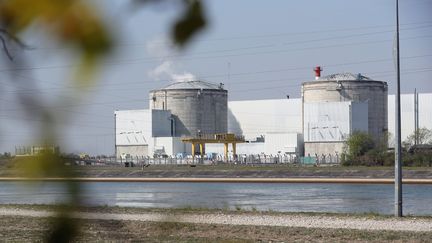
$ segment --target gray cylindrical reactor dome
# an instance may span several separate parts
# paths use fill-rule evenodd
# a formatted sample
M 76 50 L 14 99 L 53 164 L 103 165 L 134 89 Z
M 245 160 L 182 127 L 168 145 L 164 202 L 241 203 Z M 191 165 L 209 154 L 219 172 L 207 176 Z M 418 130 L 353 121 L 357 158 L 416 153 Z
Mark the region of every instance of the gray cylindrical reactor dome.
M 381 142 L 388 130 L 387 96 L 388 90 L 387 82 L 373 80 L 360 74 L 356 75 L 349 73 L 343 73 L 341 74 L 335 74 L 320 78 L 315 81 L 302 83 L 302 95 L 303 103 L 314 102 L 334 102 L 347 101 L 368 102 L 368 130 L 376 142 Z
M 175 126 L 174 130 L 177 137 L 186 136 L 197 136 L 199 133 L 204 134 L 227 133 L 227 100 L 228 92 L 224 89 L 222 84 L 218 85 L 200 81 L 188 81 L 186 82 L 179 82 L 173 83 L 161 89 L 150 91 L 150 109 L 155 109 L 170 110 L 174 120 Z

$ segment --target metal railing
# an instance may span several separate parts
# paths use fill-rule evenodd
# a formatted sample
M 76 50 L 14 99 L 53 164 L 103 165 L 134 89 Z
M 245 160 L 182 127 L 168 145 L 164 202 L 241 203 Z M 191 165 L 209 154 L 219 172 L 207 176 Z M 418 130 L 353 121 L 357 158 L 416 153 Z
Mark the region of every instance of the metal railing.
M 234 158 L 233 156 L 229 156 L 227 160 L 224 160 L 222 156 L 216 156 L 212 158 L 205 156 L 202 157 L 197 155 L 194 159 L 190 156 L 177 158 L 168 156 L 155 158 L 147 156 L 130 156 L 126 158 L 104 157 L 106 158 L 79 159 L 75 161 L 75 164 L 80 165 L 107 165 L 130 166 L 166 165 L 195 165 L 199 164 L 206 165 L 224 164 L 243 165 L 255 165 L 263 164 L 261 165 L 282 164 L 303 165 L 305 166 L 310 165 L 314 165 L 318 166 L 323 165 L 332 165 L 340 163 L 340 158 L 338 154 L 332 154 L 317 156 L 319 155 L 312 156 L 300 157 L 293 154 L 286 154 L 268 155 L 264 154 L 248 155 L 238 155 Z

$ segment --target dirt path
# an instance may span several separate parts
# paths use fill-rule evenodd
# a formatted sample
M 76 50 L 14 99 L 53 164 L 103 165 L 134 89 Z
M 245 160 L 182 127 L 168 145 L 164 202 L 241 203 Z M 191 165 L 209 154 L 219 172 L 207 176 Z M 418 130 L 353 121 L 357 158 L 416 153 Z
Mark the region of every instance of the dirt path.
M 99 213 L 77 212 L 73 214 L 73 218 L 86 219 L 109 220 L 145 221 L 146 222 L 171 222 L 201 224 L 234 225 L 269 226 L 300 227 L 308 228 L 333 229 L 352 229 L 377 231 L 375 230 L 396 231 L 432 232 L 432 219 L 420 218 L 405 218 L 401 219 L 391 218 L 386 218 L 376 219 L 364 217 L 330 216 L 287 215 L 257 214 L 256 213 L 244 214 L 214 213 L 180 213 L 170 214 L 153 212 L 149 213 L 132 214 L 126 213 Z M 19 216 L 45 218 L 54 216 L 53 211 L 19 209 L 15 208 L 0 208 L 0 215 L 5 216 Z

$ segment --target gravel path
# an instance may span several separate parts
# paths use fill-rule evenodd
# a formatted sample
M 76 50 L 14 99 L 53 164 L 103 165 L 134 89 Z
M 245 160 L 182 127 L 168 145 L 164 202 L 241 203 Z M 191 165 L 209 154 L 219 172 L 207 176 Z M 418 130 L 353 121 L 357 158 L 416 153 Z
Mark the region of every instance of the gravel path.
M 111 220 L 125 220 L 138 221 L 161 222 L 176 222 L 187 223 L 210 224 L 237 225 L 274 226 L 317 228 L 346 229 L 369 230 L 404 231 L 427 232 L 432 232 L 432 219 L 418 218 L 408 218 L 398 219 L 394 218 L 374 219 L 364 217 L 330 216 L 285 215 L 247 214 L 211 213 L 177 213 L 173 214 L 157 213 L 126 214 L 124 213 L 90 213 L 78 212 L 73 214 L 73 218 L 86 219 Z M 0 208 L 0 215 L 7 216 L 18 216 L 39 217 L 43 218 L 55 216 L 53 211 L 19 209 L 9 208 Z

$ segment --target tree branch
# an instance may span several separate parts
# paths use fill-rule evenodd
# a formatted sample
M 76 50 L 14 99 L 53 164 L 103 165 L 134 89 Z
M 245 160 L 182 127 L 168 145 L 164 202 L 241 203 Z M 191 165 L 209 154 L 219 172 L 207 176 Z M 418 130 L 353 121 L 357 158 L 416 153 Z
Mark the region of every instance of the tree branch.
M 9 50 L 6 43 L 5 36 L 12 40 L 15 43 L 19 46 L 24 49 L 26 49 L 29 47 L 23 43 L 20 39 L 6 30 L 7 29 L 0 28 L 0 40 L 2 44 L 4 52 L 11 61 L 13 60 L 13 57 L 9 51 Z

